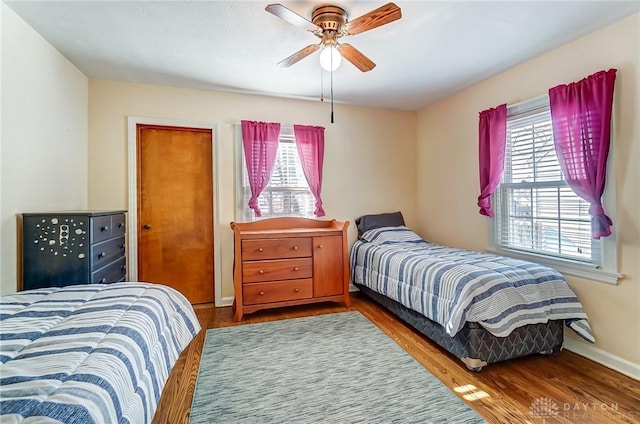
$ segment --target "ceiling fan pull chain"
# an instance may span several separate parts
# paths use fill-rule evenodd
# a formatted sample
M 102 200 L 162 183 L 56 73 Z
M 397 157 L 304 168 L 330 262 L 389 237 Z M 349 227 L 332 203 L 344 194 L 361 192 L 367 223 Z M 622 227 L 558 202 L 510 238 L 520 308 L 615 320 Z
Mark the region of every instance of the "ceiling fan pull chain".
M 334 109 L 333 111 L 334 104 L 333 85 L 333 73 L 335 72 L 331 72 L 330 79 L 330 85 L 331 105 L 331 122 L 333 125 L 334 121 Z
M 324 91 L 323 76 L 323 72 L 322 68 L 320 68 L 321 84 L 321 92 L 320 101 L 323 102 L 324 102 Z

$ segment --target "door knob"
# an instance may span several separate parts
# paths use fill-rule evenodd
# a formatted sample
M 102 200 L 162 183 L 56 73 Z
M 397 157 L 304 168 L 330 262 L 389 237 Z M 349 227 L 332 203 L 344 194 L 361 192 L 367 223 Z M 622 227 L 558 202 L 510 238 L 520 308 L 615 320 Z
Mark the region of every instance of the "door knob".
M 147 229 L 151 229 L 151 225 L 149 224 L 144 224 L 143 228 L 149 230 Z

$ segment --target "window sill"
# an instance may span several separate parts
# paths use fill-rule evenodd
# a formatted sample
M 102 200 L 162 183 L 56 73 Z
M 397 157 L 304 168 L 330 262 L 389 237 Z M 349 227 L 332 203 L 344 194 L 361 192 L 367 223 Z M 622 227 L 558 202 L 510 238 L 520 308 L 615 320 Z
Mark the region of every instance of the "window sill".
M 487 252 L 529 261 L 542 264 L 551 267 L 564 274 L 613 285 L 617 285 L 618 280 L 624 278 L 624 275 L 616 272 L 602 270 L 590 265 L 580 263 L 567 260 L 554 259 L 539 255 L 525 253 L 513 250 L 493 248 L 489 247 Z

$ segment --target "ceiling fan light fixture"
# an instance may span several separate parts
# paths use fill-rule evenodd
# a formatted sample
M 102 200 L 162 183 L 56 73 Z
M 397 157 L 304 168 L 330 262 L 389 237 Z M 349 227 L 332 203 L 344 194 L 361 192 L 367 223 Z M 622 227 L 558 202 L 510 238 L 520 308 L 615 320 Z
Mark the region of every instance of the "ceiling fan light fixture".
M 325 46 L 321 52 L 319 57 L 319 61 L 321 66 L 325 71 L 332 72 L 336 70 L 340 65 L 342 61 L 342 57 L 339 51 L 333 44 L 329 46 Z

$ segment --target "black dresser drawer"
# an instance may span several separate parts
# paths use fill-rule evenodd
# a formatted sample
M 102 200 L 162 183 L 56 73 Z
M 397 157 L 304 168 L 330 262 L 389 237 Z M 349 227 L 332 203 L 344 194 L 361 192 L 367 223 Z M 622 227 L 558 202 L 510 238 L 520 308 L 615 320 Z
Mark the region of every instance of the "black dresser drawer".
M 99 284 L 112 283 L 122 281 L 124 281 L 126 274 L 126 262 L 124 257 L 92 273 L 91 278 L 91 284 Z
M 123 234 L 122 236 L 114 238 L 98 243 L 91 245 L 91 253 L 92 269 L 97 269 L 106 265 L 116 259 L 125 255 L 125 238 Z
M 94 243 L 102 241 L 111 238 L 112 234 L 111 220 L 111 216 L 99 216 L 91 220 L 91 231 Z
M 111 221 L 112 235 L 114 237 L 125 234 L 126 227 L 126 223 L 125 214 L 118 214 L 120 215 L 115 215 L 111 217 Z

